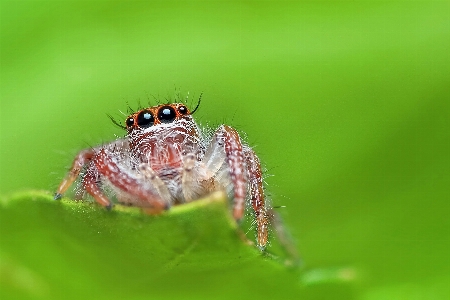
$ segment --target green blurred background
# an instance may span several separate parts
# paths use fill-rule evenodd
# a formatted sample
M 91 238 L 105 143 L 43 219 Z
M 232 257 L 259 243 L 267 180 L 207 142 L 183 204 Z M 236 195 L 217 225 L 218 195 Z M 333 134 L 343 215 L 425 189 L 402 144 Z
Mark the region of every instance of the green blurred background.
M 450 1 L 378 2 L 191 1 L 125 2 L 1 1 L 1 48 L 0 191 L 3 196 L 19 190 L 38 189 L 54 191 L 78 150 L 110 140 L 123 133 L 106 118 L 106 112 L 120 118 L 119 110 L 126 111 L 127 102 L 133 107 L 150 100 L 172 98 L 176 90 L 190 93 L 193 105 L 201 92 L 204 101 L 195 116 L 200 123 L 214 125 L 224 122 L 245 133 L 271 175 L 266 181 L 274 205 L 286 205 L 281 213 L 302 254 L 306 269 L 352 267 L 363 279 L 358 284 L 357 297 L 363 299 L 450 299 L 450 287 L 450 5 Z M 233 276 L 252 276 L 238 273 Z

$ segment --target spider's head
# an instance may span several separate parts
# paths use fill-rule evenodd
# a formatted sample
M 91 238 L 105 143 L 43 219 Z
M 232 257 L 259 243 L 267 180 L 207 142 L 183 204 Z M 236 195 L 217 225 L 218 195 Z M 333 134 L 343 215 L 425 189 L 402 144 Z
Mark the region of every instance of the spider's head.
M 190 118 L 191 113 L 185 105 L 181 103 L 173 103 L 171 104 L 167 104 L 159 105 L 143 109 L 128 116 L 125 121 L 126 129 L 130 132 L 135 129 L 145 129 L 156 125 L 172 123 L 178 120 Z
M 133 113 L 126 118 L 124 126 L 115 120 L 109 113 L 108 116 L 114 124 L 121 128 L 126 129 L 130 133 L 136 130 L 144 130 L 156 125 L 169 124 L 181 120 L 193 121 L 191 115 L 199 108 L 201 101 L 201 94 L 197 104 L 192 112 L 188 109 L 186 105 L 182 103 L 176 103 L 162 104 L 146 108 Z

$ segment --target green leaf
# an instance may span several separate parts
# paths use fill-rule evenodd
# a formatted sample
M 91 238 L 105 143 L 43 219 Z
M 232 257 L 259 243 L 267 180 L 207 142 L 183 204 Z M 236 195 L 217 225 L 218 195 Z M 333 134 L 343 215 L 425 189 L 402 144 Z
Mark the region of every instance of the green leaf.
M 259 288 L 261 296 L 270 292 L 276 282 L 283 285 L 289 282 L 291 287 L 283 292 L 290 293 L 299 289 L 301 285 L 295 284 L 296 276 L 280 263 L 262 255 L 260 251 L 240 238 L 238 227 L 229 214 L 226 199 L 222 193 L 213 194 L 206 198 L 188 204 L 175 207 L 159 216 L 146 215 L 136 208 L 117 206 L 110 212 L 93 203 L 77 202 L 66 199 L 54 201 L 48 192 L 31 191 L 17 194 L 3 200 L 0 213 L 2 242 L 0 271 L 2 290 L 21 294 L 25 296 L 57 299 L 68 294 L 76 297 L 100 297 L 155 295 L 168 297 L 187 293 L 194 295 L 219 293 L 226 295 L 228 289 L 241 293 L 248 288 L 243 285 L 245 281 L 251 286 L 263 281 L 275 281 Z M 229 280 L 233 273 L 241 273 L 235 280 L 236 287 Z
M 26 191 L 1 199 L 0 212 L 1 245 L 0 256 L 0 299 L 17 298 L 45 299 L 78 298 L 147 298 L 167 299 L 172 298 L 214 298 L 219 299 L 259 297 L 266 299 L 297 297 L 304 299 L 327 299 L 332 295 L 333 299 L 384 299 L 394 294 L 403 295 L 404 287 L 379 287 L 360 293 L 359 289 L 364 278 L 358 268 L 348 266 L 313 269 L 302 272 L 298 269 L 289 269 L 273 256 L 263 254 L 242 237 L 240 229 L 230 215 L 226 197 L 221 193 L 215 193 L 191 203 L 174 207 L 161 215 L 156 216 L 148 215 L 133 207 L 116 206 L 111 212 L 93 203 L 73 201 L 67 198 L 55 202 L 49 192 L 41 191 Z M 442 284 L 432 291 L 437 295 L 448 295 L 448 285 Z M 423 284 L 414 288 L 418 294 L 428 294 L 431 286 Z

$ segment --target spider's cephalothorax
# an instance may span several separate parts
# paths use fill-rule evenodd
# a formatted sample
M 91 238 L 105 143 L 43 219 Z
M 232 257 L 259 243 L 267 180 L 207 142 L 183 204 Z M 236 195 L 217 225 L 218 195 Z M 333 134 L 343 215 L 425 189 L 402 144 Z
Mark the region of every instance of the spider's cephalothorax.
M 173 205 L 189 202 L 216 190 L 225 190 L 233 201 L 232 210 L 234 219 L 238 221 L 243 218 L 246 205 L 251 205 L 257 228 L 257 244 L 262 249 L 266 246 L 268 235 L 268 216 L 264 196 L 262 174 L 259 159 L 250 147 L 242 143 L 239 135 L 236 130 L 226 125 L 221 125 L 211 137 L 205 137 L 195 122 L 189 109 L 182 103 L 174 103 L 155 106 L 143 109 L 128 116 L 125 121 L 127 135 L 122 139 L 90 149 L 83 150 L 77 155 L 67 176 L 61 183 L 55 195 L 55 199 L 59 199 L 84 170 L 81 181 L 83 190 L 94 197 L 97 202 L 110 210 L 112 203 L 104 192 L 105 188 L 111 189 L 120 203 L 142 207 L 154 213 L 159 213 Z

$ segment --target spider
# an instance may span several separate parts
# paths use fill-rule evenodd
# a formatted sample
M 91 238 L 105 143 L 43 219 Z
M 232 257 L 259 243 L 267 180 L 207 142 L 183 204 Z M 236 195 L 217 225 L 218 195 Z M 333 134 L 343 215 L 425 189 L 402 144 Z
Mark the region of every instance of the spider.
M 141 207 L 154 214 L 158 214 L 174 205 L 186 203 L 217 190 L 225 190 L 232 201 L 232 214 L 237 223 L 242 219 L 247 205 L 251 205 L 256 227 L 256 241 L 259 248 L 263 251 L 268 241 L 269 210 L 265 200 L 262 172 L 259 158 L 249 146 L 243 143 L 237 131 L 228 125 L 220 125 L 211 136 L 203 133 L 191 115 L 199 108 L 200 97 L 196 108 L 191 112 L 186 105 L 179 103 L 162 104 L 146 108 L 133 113 L 126 118 L 124 126 L 113 120 L 113 122 L 127 131 L 126 136 L 109 143 L 80 151 L 74 159 L 71 169 L 60 184 L 55 194 L 55 200 L 60 199 L 77 178 L 81 177 L 82 195 L 86 192 L 92 196 L 96 202 L 109 210 L 114 204 L 106 195 L 111 190 L 119 203 Z

